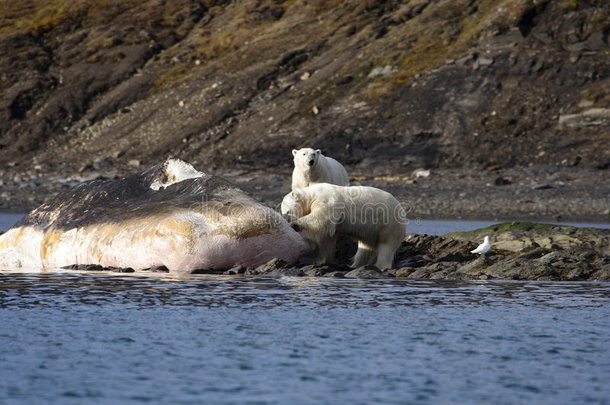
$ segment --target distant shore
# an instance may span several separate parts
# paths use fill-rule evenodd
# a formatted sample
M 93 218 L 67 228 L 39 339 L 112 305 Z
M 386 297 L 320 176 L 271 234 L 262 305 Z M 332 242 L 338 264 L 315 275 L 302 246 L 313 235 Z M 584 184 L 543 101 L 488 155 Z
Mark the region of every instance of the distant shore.
M 381 188 L 394 194 L 405 206 L 410 219 L 521 220 L 568 222 L 610 223 L 610 177 L 607 170 L 567 167 L 536 167 L 487 170 L 453 169 L 432 169 L 427 177 L 416 177 L 413 172 L 375 173 L 358 168 L 348 168 L 353 183 Z M 12 173 L 8 172 L 0 173 L 0 212 L 26 213 L 57 194 L 90 179 L 122 177 L 138 170 L 133 167 L 121 170 L 105 171 L 90 171 L 68 175 L 34 172 Z M 284 195 L 290 191 L 291 170 L 287 168 L 273 170 L 229 170 L 212 172 L 228 179 L 262 202 L 276 208 Z

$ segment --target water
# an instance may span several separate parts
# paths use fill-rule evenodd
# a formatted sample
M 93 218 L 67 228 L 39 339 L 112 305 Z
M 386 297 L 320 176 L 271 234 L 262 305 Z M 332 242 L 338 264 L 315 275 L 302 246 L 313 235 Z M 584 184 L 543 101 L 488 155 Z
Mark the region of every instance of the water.
M 396 280 L 356 280 L 313 278 L 246 278 L 194 275 L 180 277 L 157 273 L 116 274 L 83 272 L 28 273 L 0 271 L 0 404 L 384 404 L 609 404 L 610 342 L 610 283 L 530 282 L 455 282 Z M 443 233 L 486 225 L 478 223 L 440 224 L 412 223 L 411 233 Z
M 407 232 L 416 234 L 443 235 L 450 232 L 464 232 L 482 228 L 507 221 L 462 220 L 411 220 L 407 225 Z M 606 229 L 610 229 L 610 224 L 606 223 L 593 223 L 571 222 L 554 222 L 544 221 L 544 223 L 573 226 L 578 227 L 589 227 Z
M 468 231 L 490 226 L 494 224 L 501 223 L 501 221 L 467 220 L 469 221 L 459 220 L 431 220 L 411 219 L 407 225 L 407 229 L 408 233 L 417 234 L 440 235 L 450 232 L 461 232 Z M 24 214 L 14 214 L 0 213 L 0 231 L 7 230 L 17 222 Z M 546 222 L 581 227 L 610 228 L 610 224 L 600 223 L 557 222 Z
M 47 404 L 165 403 L 180 404 L 339 404 L 439 404 L 474 403 L 515 404 L 606 404 L 610 401 L 609 374 L 610 288 L 604 283 L 475 283 L 308 279 L 242 279 L 204 276 L 175 277 L 152 275 L 118 275 L 61 273 L 35 274 L 5 273 L 0 275 L 0 403 Z
M 4 231 L 10 228 L 11 227 L 23 217 L 23 214 L 5 213 L 0 213 L 0 231 Z

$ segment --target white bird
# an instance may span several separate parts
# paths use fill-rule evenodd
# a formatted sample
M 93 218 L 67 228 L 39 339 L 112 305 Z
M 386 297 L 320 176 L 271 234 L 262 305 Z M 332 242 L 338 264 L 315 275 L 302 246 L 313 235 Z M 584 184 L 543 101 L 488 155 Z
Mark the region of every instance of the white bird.
M 477 248 L 470 252 L 475 254 L 477 253 L 482 255 L 485 254 L 491 250 L 491 244 L 489 236 L 485 236 L 484 238 L 484 242 L 480 244 Z

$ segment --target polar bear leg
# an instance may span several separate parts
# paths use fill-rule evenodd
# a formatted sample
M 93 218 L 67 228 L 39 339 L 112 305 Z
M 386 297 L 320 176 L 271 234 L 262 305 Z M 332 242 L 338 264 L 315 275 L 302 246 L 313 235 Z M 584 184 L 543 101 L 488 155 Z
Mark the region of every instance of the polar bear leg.
M 376 267 L 382 270 L 392 268 L 395 253 L 399 244 L 385 241 L 379 243 L 377 247 L 377 259 L 375 263 Z
M 371 246 L 359 240 L 358 245 L 358 249 L 353 259 L 352 266 L 355 268 L 367 265 L 372 264 L 375 259 L 376 250 Z
M 317 245 L 318 251 L 316 259 L 316 264 L 321 264 L 330 263 L 334 259 L 336 244 L 336 237 L 327 236 L 322 238 L 317 241 Z

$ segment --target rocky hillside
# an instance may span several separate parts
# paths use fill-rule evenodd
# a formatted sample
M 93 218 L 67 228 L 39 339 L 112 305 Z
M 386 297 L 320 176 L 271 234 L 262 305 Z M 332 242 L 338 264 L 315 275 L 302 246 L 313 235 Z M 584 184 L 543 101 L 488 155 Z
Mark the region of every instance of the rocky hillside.
M 533 164 L 580 166 L 603 169 L 610 167 L 610 2 L 603 0 L 252 0 L 232 2 L 224 0 L 3 0 L 0 4 L 0 169 L 36 167 L 49 171 L 85 170 L 91 164 L 125 165 L 135 159 L 146 165 L 172 154 L 204 168 L 255 168 L 291 165 L 290 148 L 313 145 L 355 168 L 373 167 L 382 172 L 398 172 L 419 167 L 507 167 Z

